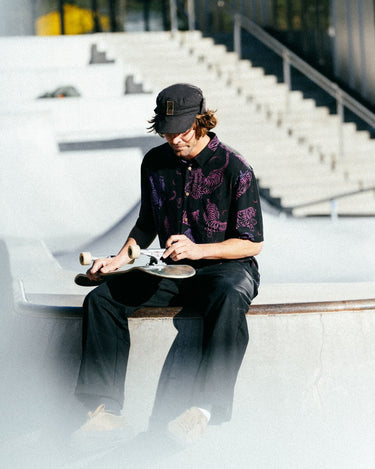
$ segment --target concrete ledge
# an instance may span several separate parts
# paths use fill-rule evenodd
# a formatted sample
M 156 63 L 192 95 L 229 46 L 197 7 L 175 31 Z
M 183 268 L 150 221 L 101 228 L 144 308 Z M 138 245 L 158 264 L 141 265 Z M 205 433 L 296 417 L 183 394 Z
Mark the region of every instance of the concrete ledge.
M 82 307 L 78 304 L 82 304 L 83 296 L 79 295 L 47 294 L 26 294 L 24 290 L 22 282 L 19 282 L 15 294 L 16 313 L 25 314 L 38 317 L 61 318 L 68 318 L 77 319 L 82 317 Z M 264 315 L 305 314 L 310 313 L 325 314 L 335 312 L 375 311 L 375 298 L 363 299 L 336 301 L 323 301 L 269 304 L 257 304 L 250 306 L 247 316 Z M 173 318 L 182 311 L 182 307 L 178 306 L 174 307 L 154 307 L 142 308 L 138 310 L 132 315 L 132 319 L 150 319 Z M 199 317 L 198 315 L 184 313 L 180 318 L 190 318 Z

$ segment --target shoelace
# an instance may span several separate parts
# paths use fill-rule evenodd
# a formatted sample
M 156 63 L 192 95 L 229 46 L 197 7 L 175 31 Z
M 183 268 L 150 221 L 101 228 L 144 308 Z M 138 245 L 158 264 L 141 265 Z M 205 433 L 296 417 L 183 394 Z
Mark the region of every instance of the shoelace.
M 105 405 L 104 404 L 100 404 L 94 412 L 89 411 L 88 414 L 89 419 L 91 419 L 102 413 L 106 413 L 111 415 L 115 415 L 114 413 L 110 411 L 106 411 L 105 409 Z
M 103 412 L 105 412 L 105 408 L 104 404 L 102 404 L 98 406 L 94 412 L 88 412 L 88 415 L 90 419 L 94 418 L 94 417 Z

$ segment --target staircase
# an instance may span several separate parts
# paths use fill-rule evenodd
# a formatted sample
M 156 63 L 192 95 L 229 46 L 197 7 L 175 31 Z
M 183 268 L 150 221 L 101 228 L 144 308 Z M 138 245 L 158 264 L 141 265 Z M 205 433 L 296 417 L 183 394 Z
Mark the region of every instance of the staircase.
M 332 198 L 339 194 L 358 192 L 336 200 L 335 209 L 338 215 L 375 216 L 375 190 L 356 192 L 364 189 L 375 188 L 375 140 L 371 139 L 368 132 L 358 131 L 353 123 L 346 123 L 343 128 L 345 147 L 344 157 L 340 159 L 337 146 L 339 127 L 338 116 L 330 114 L 328 108 L 317 106 L 313 99 L 304 99 L 301 91 L 290 91 L 272 75 L 266 75 L 262 68 L 252 66 L 250 61 L 240 60 L 223 45 L 215 45 L 213 39 L 202 37 L 199 31 L 189 32 L 164 32 L 104 34 L 97 36 L 101 48 L 106 50 L 109 56 L 132 70 L 135 81 L 141 81 L 145 90 L 156 92 L 175 82 L 189 82 L 201 87 L 207 99 L 208 107 L 217 111 L 219 122 L 217 133 L 222 140 L 240 152 L 254 168 L 263 194 L 275 205 L 288 210 L 295 216 L 322 216 L 331 214 L 332 205 L 329 200 L 309 206 L 310 202 Z M 289 112 L 285 111 L 288 102 Z

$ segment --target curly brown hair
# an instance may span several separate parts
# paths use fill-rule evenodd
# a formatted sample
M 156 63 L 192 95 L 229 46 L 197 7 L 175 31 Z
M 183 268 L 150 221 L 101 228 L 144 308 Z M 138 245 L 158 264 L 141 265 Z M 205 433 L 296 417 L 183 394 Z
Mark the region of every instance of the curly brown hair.
M 202 114 L 198 114 L 195 119 L 193 126 L 195 130 L 195 135 L 197 139 L 198 139 L 204 136 L 217 125 L 218 120 L 215 114 L 216 111 L 208 110 Z M 164 134 L 159 133 L 155 130 L 156 114 L 152 119 L 148 121 L 151 125 L 147 128 L 148 132 L 152 132 L 158 134 L 162 137 L 164 137 Z

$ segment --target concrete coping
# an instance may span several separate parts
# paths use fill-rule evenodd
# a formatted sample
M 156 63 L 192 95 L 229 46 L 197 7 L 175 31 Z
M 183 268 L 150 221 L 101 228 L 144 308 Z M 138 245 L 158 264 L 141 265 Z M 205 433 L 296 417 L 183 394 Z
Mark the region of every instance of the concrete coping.
M 31 316 L 68 319 L 78 319 L 82 317 L 82 307 L 74 305 L 81 296 L 77 295 L 45 294 L 26 294 L 21 281 L 15 287 L 15 300 L 16 312 L 20 314 L 27 314 Z M 366 299 L 301 302 L 289 303 L 259 304 L 251 305 L 247 314 L 248 316 L 263 315 L 276 315 L 313 313 L 322 314 L 344 312 L 375 311 L 375 298 Z M 181 311 L 179 318 L 197 318 L 200 316 L 193 313 L 184 313 L 181 306 L 175 306 L 173 307 L 153 307 L 141 308 L 134 313 L 131 318 L 154 319 L 175 318 Z

